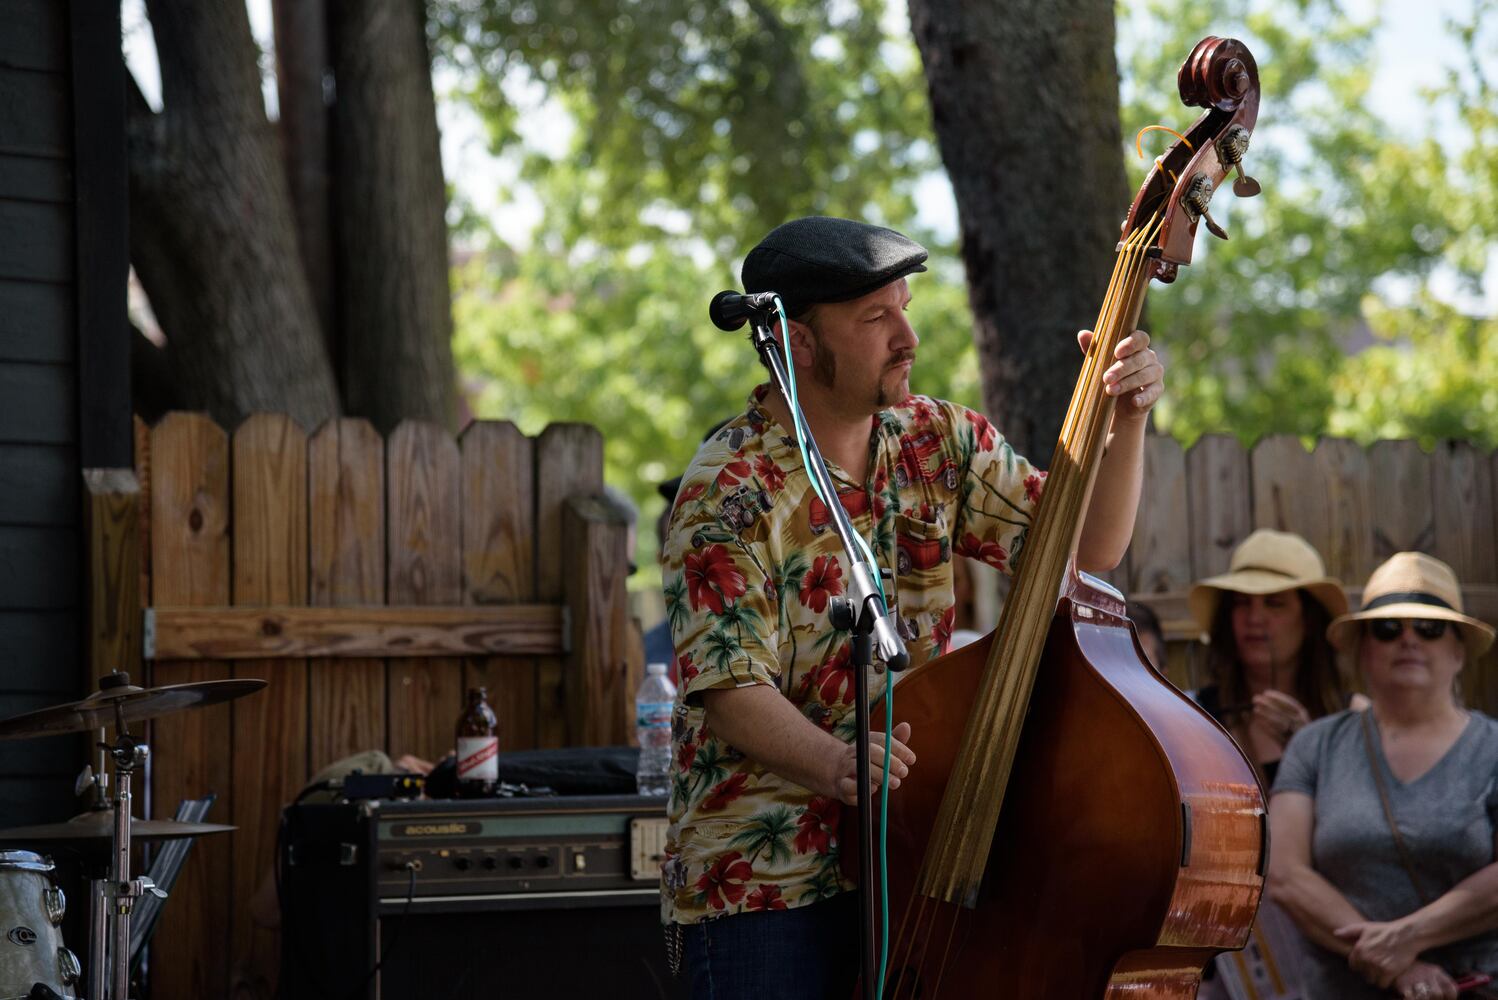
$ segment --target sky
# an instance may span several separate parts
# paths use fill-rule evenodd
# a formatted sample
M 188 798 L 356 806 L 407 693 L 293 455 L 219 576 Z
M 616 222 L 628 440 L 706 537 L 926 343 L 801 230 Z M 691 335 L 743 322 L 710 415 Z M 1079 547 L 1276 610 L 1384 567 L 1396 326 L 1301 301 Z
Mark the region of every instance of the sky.
M 1413 134 L 1429 114 L 1419 96 L 1421 88 L 1435 86 L 1461 54 L 1442 27 L 1448 18 L 1470 15 L 1475 0 L 1346 0 L 1345 8 L 1359 18 L 1382 18 L 1377 37 L 1378 71 L 1372 85 L 1372 104 L 1398 130 Z M 434 78 L 445 174 L 464 198 L 514 245 L 525 247 L 542 214 L 536 197 L 517 183 L 519 156 L 494 157 L 489 151 L 482 121 L 467 104 L 447 97 L 459 83 L 451 72 L 439 70 Z M 566 150 L 570 137 L 566 114 L 545 104 L 539 87 L 514 79 L 506 81 L 506 93 L 522 112 L 518 127 L 525 146 L 557 156 Z M 143 0 L 122 0 L 125 58 L 148 100 L 159 107 L 160 77 Z M 914 195 L 920 222 L 946 240 L 956 237 L 958 211 L 945 173 L 936 171 L 919 181 Z M 264 51 L 273 50 L 271 0 L 246 0 L 252 33 Z M 1495 248 L 1483 298 L 1461 303 L 1470 310 L 1489 313 L 1498 308 L 1498 252 Z M 892 30 L 909 31 L 905 3 L 890 0 L 886 23 Z M 264 85 L 268 114 L 276 116 L 276 96 L 273 76 Z M 1498 78 L 1498 58 L 1488 68 Z

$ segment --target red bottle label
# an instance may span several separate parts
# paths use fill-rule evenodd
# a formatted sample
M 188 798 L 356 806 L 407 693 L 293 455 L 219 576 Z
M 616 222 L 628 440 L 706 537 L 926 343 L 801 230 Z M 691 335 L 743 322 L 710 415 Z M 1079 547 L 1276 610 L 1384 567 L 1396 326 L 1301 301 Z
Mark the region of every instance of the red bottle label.
M 457 741 L 457 777 L 459 781 L 497 781 L 497 763 L 498 741 L 496 736 L 486 737 L 460 737 Z

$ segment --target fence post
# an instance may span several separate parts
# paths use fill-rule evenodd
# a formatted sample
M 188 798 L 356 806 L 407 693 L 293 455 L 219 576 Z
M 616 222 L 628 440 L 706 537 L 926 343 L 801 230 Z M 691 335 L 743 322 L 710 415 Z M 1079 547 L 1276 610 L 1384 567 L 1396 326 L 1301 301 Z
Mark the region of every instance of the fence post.
M 141 660 L 140 485 L 132 469 L 123 468 L 83 469 L 85 519 L 88 544 L 88 664 L 87 691 L 96 690 L 99 678 L 118 669 L 129 672 L 136 683 L 145 683 L 140 667 Z
M 562 512 L 562 575 L 569 618 L 569 649 L 564 660 L 563 685 L 569 745 L 595 745 L 622 742 L 620 705 L 634 695 L 625 688 L 629 675 L 638 675 L 639 669 L 631 670 L 630 658 L 637 655 L 628 641 L 629 619 L 625 584 L 627 560 L 625 550 L 628 528 L 625 516 L 602 496 L 580 496 L 567 499 Z

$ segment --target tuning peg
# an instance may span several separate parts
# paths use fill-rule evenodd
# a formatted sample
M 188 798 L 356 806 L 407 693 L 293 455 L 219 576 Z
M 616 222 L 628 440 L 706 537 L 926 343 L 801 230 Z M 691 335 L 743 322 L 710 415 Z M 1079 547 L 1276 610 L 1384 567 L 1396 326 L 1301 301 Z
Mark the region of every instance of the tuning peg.
M 1208 207 L 1214 191 L 1212 179 L 1206 173 L 1196 173 L 1182 196 L 1182 204 L 1193 221 L 1199 218 L 1205 222 L 1209 231 L 1215 236 L 1224 240 L 1229 239 L 1227 232 L 1211 218 Z
M 1225 241 L 1229 240 L 1229 235 L 1222 227 L 1214 221 L 1209 212 L 1204 210 L 1202 213 L 1202 218 L 1211 234 Z
M 1233 192 L 1240 197 L 1253 197 L 1261 192 L 1261 185 L 1254 179 L 1243 172 L 1242 163 L 1248 149 L 1251 135 L 1248 129 L 1241 125 L 1232 125 L 1218 141 L 1218 151 L 1220 162 L 1226 167 L 1231 167 L 1238 177 L 1233 186 Z

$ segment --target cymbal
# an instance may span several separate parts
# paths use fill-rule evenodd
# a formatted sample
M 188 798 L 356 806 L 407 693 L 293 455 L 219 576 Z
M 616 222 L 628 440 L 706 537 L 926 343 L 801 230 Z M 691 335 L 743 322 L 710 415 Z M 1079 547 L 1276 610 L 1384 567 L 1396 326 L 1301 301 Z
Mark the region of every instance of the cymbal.
M 84 813 L 64 822 L 0 829 L 0 842 L 98 841 L 106 844 L 113 838 L 114 820 L 112 810 L 104 809 Z M 229 825 L 185 822 L 167 819 L 159 820 L 131 819 L 131 841 L 163 841 L 232 831 L 236 827 Z
M 258 679 L 241 679 L 195 682 L 151 688 L 132 686 L 125 677 L 125 682 L 106 687 L 84 699 L 19 715 L 0 721 L 0 739 L 7 739 L 79 732 L 115 726 L 119 716 L 126 723 L 152 718 L 185 709 L 206 706 L 248 695 L 266 686 L 266 681 Z

